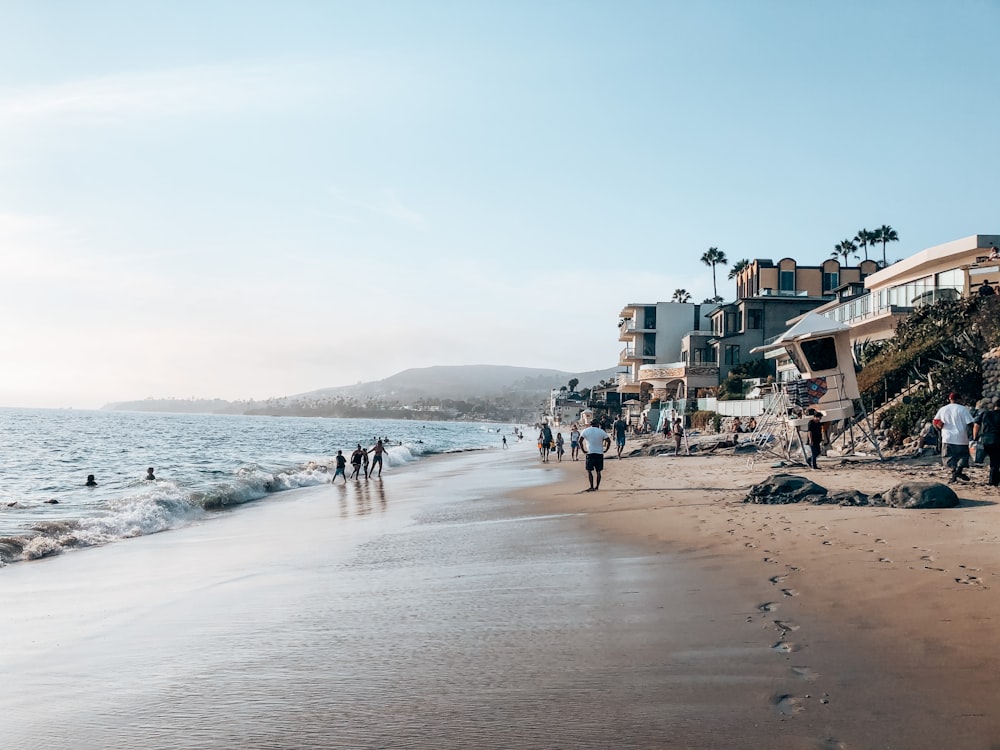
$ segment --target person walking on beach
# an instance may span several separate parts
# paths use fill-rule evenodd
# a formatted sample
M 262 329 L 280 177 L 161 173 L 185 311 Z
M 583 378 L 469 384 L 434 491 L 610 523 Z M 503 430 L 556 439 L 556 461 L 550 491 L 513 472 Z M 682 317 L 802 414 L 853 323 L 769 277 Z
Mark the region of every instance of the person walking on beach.
M 502 441 L 502 448 L 506 450 L 508 446 L 506 436 L 503 436 Z
M 561 432 L 559 432 L 556 437 L 556 448 L 557 462 L 561 462 L 564 454 L 564 440 L 563 436 Z
M 808 443 L 810 450 L 810 456 L 808 460 L 809 465 L 813 470 L 818 470 L 818 458 L 820 454 L 823 438 L 821 416 L 819 412 L 814 410 L 807 425 Z
M 680 450 L 684 437 L 684 428 L 682 419 L 678 417 L 673 421 L 672 432 L 675 444 L 675 456 L 680 455 Z
M 620 461 L 622 452 L 625 446 L 626 440 L 627 424 L 623 418 L 619 416 L 613 425 L 613 430 L 615 437 L 615 441 L 617 449 L 617 457 Z
M 604 453 L 610 448 L 611 438 L 605 431 L 593 424 L 581 432 L 581 439 L 585 453 L 585 467 L 587 471 L 590 487 L 587 491 L 595 491 L 599 489 L 604 463 Z M 596 484 L 594 475 L 596 472 Z
M 579 449 L 580 431 L 577 424 L 573 423 L 570 433 L 570 439 L 571 457 L 574 462 L 579 459 Z
M 346 472 L 346 459 L 343 455 L 342 450 L 338 450 L 336 456 L 336 464 L 335 473 L 331 483 L 335 483 L 337 476 L 343 476 L 345 485 L 347 481 Z
M 978 416 L 973 426 L 973 440 L 979 442 L 989 459 L 989 474 L 988 485 L 994 487 L 1000 487 L 1000 399 L 993 406 L 992 410 L 985 411 Z
M 938 410 L 933 419 L 933 423 L 941 432 L 941 441 L 943 445 L 943 457 L 947 459 L 946 464 L 952 471 L 948 482 L 953 484 L 956 480 L 970 481 L 970 477 L 963 472 L 969 465 L 969 447 L 968 426 L 975 421 L 969 409 L 961 403 L 959 395 L 953 392 L 948 397 L 949 403 Z
M 542 425 L 540 436 L 541 452 L 542 462 L 549 462 L 549 456 L 553 442 L 553 437 L 550 425 L 547 422 Z
M 371 450 L 372 456 L 371 468 L 368 471 L 368 475 L 374 475 L 376 463 L 378 466 L 378 478 L 380 478 L 383 465 L 383 457 L 385 452 L 385 448 L 382 440 L 380 438 Z

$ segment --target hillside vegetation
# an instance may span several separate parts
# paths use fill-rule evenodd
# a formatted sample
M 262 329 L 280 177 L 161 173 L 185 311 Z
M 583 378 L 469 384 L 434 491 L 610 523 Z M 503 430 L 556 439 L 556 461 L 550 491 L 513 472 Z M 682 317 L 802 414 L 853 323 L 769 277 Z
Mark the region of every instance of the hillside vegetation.
M 886 411 L 883 420 L 904 435 L 912 434 L 943 405 L 949 392 L 957 392 L 966 404 L 972 405 L 981 398 L 983 386 L 983 354 L 1000 343 L 1000 296 L 980 297 L 976 296 L 955 301 L 942 301 L 917 309 L 899 325 L 894 338 L 858 347 L 861 367 L 857 380 L 865 407 L 870 413 L 909 386 L 920 384 L 924 386 L 910 396 L 907 403 L 894 406 Z

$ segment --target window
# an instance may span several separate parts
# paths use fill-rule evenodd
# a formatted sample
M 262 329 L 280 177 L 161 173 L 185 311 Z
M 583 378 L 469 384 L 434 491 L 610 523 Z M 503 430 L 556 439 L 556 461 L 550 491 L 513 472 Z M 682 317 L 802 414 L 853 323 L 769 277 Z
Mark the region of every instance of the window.
M 740 365 L 740 345 L 727 345 L 725 349 L 725 365 Z
M 779 276 L 779 293 L 793 293 L 795 290 L 795 270 L 781 270 Z
M 830 292 L 839 286 L 839 272 L 823 272 L 823 292 L 825 293 Z
M 716 360 L 715 349 L 711 347 L 695 348 L 691 352 L 690 364 L 695 365 L 715 364 Z
M 763 327 L 763 311 L 759 309 L 750 309 L 746 311 L 747 315 L 747 329 L 758 330 Z
M 730 334 L 738 331 L 737 314 L 736 312 L 727 312 L 725 315 L 725 333 Z
M 804 341 L 800 344 L 802 352 L 808 364 L 810 372 L 837 369 L 837 355 L 834 337 L 827 337 L 818 339 Z

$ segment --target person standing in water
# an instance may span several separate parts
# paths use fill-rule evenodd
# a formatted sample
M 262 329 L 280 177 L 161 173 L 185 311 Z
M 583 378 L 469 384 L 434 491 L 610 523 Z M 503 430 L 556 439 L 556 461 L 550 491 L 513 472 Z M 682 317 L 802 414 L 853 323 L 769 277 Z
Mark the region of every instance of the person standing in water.
M 335 473 L 331 483 L 335 483 L 337 476 L 343 476 L 345 485 L 347 481 L 346 472 L 346 459 L 343 455 L 342 450 L 337 450 Z
M 86 481 L 85 486 L 90 487 L 96 487 L 97 485 L 94 474 L 89 474 Z
M 155 481 L 156 479 L 154 472 L 154 467 L 149 467 L 147 470 L 147 474 L 144 480 L 151 481 Z
M 383 465 L 383 456 L 385 452 L 385 448 L 382 440 L 379 439 L 371 450 L 372 456 L 371 468 L 368 471 L 368 475 L 374 475 L 376 463 L 378 466 L 378 478 L 380 478 Z

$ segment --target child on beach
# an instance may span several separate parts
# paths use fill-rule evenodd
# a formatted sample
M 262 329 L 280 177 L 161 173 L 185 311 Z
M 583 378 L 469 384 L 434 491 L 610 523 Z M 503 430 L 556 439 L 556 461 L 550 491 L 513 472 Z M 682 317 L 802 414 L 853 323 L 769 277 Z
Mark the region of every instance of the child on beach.
M 561 463 L 564 452 L 564 439 L 561 432 L 558 432 L 556 439 L 556 449 L 557 461 Z
M 346 473 L 346 459 L 343 455 L 341 450 L 338 450 L 336 457 L 336 467 L 334 476 L 331 483 L 336 481 L 337 476 L 342 476 L 346 485 L 347 480 Z

